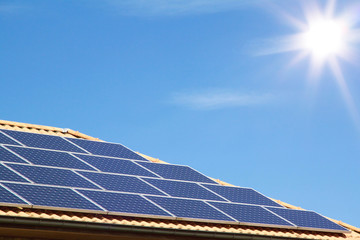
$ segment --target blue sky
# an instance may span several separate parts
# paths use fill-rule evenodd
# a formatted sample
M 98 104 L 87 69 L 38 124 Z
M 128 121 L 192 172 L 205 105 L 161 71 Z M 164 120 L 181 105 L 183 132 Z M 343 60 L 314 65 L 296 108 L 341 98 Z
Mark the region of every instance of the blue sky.
M 360 105 L 359 61 L 355 59 L 359 52 L 355 43 L 352 47 L 353 59 L 339 62 L 348 91 L 349 100 L 339 86 L 338 78 L 327 64 L 316 78 L 311 73 L 311 59 L 307 57 L 296 62 L 297 51 L 278 53 L 284 36 L 298 33 L 289 18 L 304 20 L 304 2 L 325 6 L 325 1 L 302 1 L 192 0 L 186 1 L 144 0 L 35 1 L 12 1 L 0 0 L 0 39 L 1 119 L 69 128 L 109 141 L 121 143 L 135 150 L 171 163 L 188 165 L 210 176 L 239 186 L 252 187 L 268 196 L 305 208 L 359 227 L 360 135 L 357 109 Z M 341 0 L 337 4 L 334 12 L 360 11 L 356 1 Z M 352 28 L 360 28 L 360 19 L 354 18 Z

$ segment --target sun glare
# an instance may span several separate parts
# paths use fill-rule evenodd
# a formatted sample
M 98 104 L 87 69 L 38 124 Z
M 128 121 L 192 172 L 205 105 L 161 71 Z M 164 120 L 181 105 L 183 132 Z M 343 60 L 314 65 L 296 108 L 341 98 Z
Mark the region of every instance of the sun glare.
M 360 9 L 360 4 L 345 8 L 339 13 L 336 8 L 337 0 L 328 0 L 324 6 L 317 5 L 320 1 L 305 2 L 310 5 L 304 5 L 304 13 L 305 19 L 299 19 L 292 16 L 286 12 L 282 12 L 283 17 L 297 28 L 298 32 L 295 34 L 284 36 L 270 42 L 269 49 L 263 54 L 272 54 L 285 52 L 296 51 L 297 53 L 289 64 L 290 67 L 295 63 L 310 56 L 310 68 L 308 82 L 312 84 L 311 86 L 317 86 L 318 81 L 312 81 L 318 79 L 325 67 L 332 73 L 338 85 L 339 89 L 354 120 L 360 131 L 360 114 L 351 95 L 349 87 L 347 85 L 346 80 L 342 71 L 340 61 L 344 59 L 353 62 L 358 62 L 359 58 L 357 56 L 360 39 L 360 29 L 354 27 L 359 23 L 360 17 L 357 9 Z
M 332 56 L 338 56 L 342 54 L 346 45 L 347 40 L 346 39 L 347 28 L 343 21 L 332 19 L 322 19 L 317 21 L 309 23 L 308 29 L 303 35 L 303 43 L 304 49 L 308 50 L 316 58 L 324 59 Z

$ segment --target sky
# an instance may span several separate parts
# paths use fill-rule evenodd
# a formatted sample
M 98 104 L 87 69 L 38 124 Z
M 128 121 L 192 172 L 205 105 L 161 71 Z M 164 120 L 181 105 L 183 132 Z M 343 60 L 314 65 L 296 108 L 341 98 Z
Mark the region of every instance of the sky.
M 209 176 L 239 186 L 253 188 L 268 196 L 359 227 L 360 171 L 360 120 L 358 110 L 360 106 L 360 74 L 359 47 L 360 5 L 355 0 L 327 1 L 305 0 L 279 1 L 253 0 L 86 0 L 32 0 L 0 0 L 0 102 L 0 119 L 73 129 L 106 141 L 121 143 L 134 150 L 170 163 L 190 166 Z M 306 23 L 315 8 L 324 11 L 332 6 L 333 17 L 344 18 L 351 22 L 348 30 L 357 35 L 346 42 L 347 51 L 332 53 L 331 57 L 316 57 L 313 50 L 303 49 L 292 40 L 302 32 L 299 22 Z

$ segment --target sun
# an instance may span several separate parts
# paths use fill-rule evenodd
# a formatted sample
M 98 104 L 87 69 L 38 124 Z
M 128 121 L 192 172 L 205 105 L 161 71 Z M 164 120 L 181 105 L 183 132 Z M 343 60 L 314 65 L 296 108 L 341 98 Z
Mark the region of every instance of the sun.
M 293 60 L 289 62 L 289 67 L 293 67 L 295 63 L 310 58 L 308 81 L 312 87 L 317 87 L 319 77 L 325 69 L 330 71 L 334 77 L 348 109 L 355 123 L 360 131 L 360 113 L 354 101 L 348 86 L 341 67 L 341 62 L 344 60 L 355 63 L 359 62 L 360 29 L 355 27 L 360 23 L 360 16 L 358 12 L 360 5 L 344 8 L 344 12 L 338 12 L 336 6 L 338 1 L 334 0 L 328 0 L 324 6 L 317 5 L 320 1 L 302 1 L 310 5 L 304 5 L 304 19 L 299 19 L 290 15 L 285 11 L 280 13 L 286 21 L 296 28 L 297 32 L 293 34 L 276 38 L 269 41 L 266 48 L 260 55 L 274 54 L 288 52 L 295 52 Z
M 327 19 L 320 19 L 309 23 L 308 29 L 302 35 L 302 40 L 303 48 L 311 53 L 313 57 L 322 60 L 322 61 L 330 57 L 335 57 L 343 55 L 345 51 L 347 44 L 348 38 L 347 40 L 348 25 L 343 21 L 336 19 L 329 18 Z

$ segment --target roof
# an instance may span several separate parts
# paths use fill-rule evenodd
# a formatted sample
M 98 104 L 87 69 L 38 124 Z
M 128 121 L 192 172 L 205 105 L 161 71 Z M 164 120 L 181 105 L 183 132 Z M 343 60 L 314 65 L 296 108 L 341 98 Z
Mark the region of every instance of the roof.
M 132 230 L 139 228 L 143 231 L 147 231 L 161 230 L 161 234 L 167 234 L 171 235 L 188 233 L 209 238 L 211 233 L 213 237 L 228 236 L 229 234 L 235 238 L 238 236 L 249 236 L 306 239 L 356 239 L 360 240 L 360 229 L 337 220 L 329 219 L 351 231 L 348 233 L 333 233 L 288 229 L 282 229 L 236 225 L 231 225 L 211 223 L 206 223 L 178 220 L 152 219 L 137 217 L 116 216 L 108 215 L 62 211 L 57 211 L 44 209 L 20 208 L 16 207 L 0 206 L 0 221 L 9 221 L 13 223 L 22 222 L 23 219 L 34 220 L 41 220 L 43 226 L 47 220 L 54 224 L 54 221 L 63 225 L 86 223 L 88 227 L 93 224 L 98 227 L 102 226 L 108 228 L 111 226 L 123 229 L 128 229 L 125 227 L 131 227 Z M 81 133 L 70 129 L 66 129 L 30 124 L 0 120 L 0 128 L 5 129 L 29 132 L 38 133 L 100 141 L 99 139 Z M 294 209 L 302 209 L 278 200 L 274 200 L 278 203 L 287 208 Z M 164 162 L 158 159 L 139 153 L 144 157 L 153 162 Z M 219 180 L 215 180 L 223 185 L 232 185 Z

